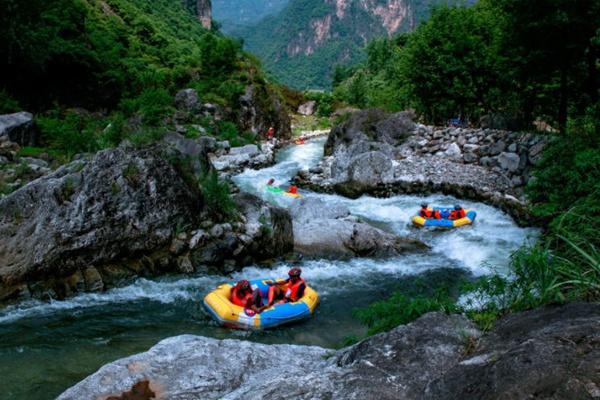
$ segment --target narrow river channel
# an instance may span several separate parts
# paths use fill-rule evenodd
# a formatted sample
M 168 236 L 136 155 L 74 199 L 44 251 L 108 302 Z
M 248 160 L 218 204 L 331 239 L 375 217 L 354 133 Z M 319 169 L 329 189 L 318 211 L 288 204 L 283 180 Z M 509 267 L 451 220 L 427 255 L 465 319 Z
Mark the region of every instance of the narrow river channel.
M 536 236 L 536 230 L 519 228 L 506 214 L 492 207 L 479 203 L 460 201 L 463 205 L 479 212 L 475 225 L 451 231 L 418 230 L 409 225 L 410 218 L 423 200 L 433 204 L 453 204 L 460 202 L 449 196 L 397 196 L 385 199 L 367 197 L 351 200 L 338 196 L 304 192 L 303 196 L 317 196 L 329 203 L 339 202 L 348 206 L 352 213 L 387 231 L 420 238 L 434 248 L 431 252 L 382 260 L 354 259 L 343 261 L 321 260 L 306 260 L 300 263 L 305 278 L 321 294 L 321 303 L 312 319 L 287 327 L 261 332 L 238 331 L 221 328 L 210 319 L 201 306 L 202 297 L 219 283 L 231 279 L 285 276 L 290 264 L 278 262 L 269 270 L 251 265 L 227 278 L 220 276 L 169 276 L 152 280 L 139 279 L 128 286 L 96 294 L 83 294 L 64 301 L 49 302 L 29 301 L 0 310 L 0 373 L 3 383 L 1 398 L 20 399 L 51 399 L 106 363 L 131 354 L 144 351 L 166 337 L 187 333 L 218 338 L 236 338 L 266 343 L 290 343 L 336 347 L 348 336 L 365 334 L 365 329 L 352 315 L 352 310 L 382 298 L 396 290 L 406 290 L 424 282 L 431 283 L 451 281 L 488 274 L 494 271 L 505 272 L 510 254 L 522 244 Z M 280 151 L 275 165 L 261 170 L 248 170 L 233 179 L 240 188 L 284 207 L 289 206 L 295 199 L 264 191 L 264 184 L 271 177 L 284 186 L 297 171 L 317 164 L 323 153 L 324 138 L 309 141 L 306 145 L 290 146 Z

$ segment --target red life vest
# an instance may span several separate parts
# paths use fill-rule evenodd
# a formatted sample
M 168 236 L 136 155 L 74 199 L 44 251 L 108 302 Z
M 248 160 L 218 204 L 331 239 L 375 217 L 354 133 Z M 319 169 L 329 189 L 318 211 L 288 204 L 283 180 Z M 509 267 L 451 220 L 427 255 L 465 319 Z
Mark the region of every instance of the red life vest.
M 293 194 L 297 194 L 297 187 L 293 185 L 289 187 L 289 193 Z
M 460 219 L 465 217 L 466 214 L 464 209 L 459 209 L 461 210 L 453 210 L 450 212 L 450 216 L 449 219 L 454 220 Z
M 430 209 L 425 209 L 421 208 L 419 215 L 424 218 L 432 218 L 433 216 L 433 211 Z
M 267 135 L 269 139 L 273 138 L 274 133 L 274 129 L 273 128 L 269 128 L 268 133 L 267 131 Z
M 252 290 L 247 291 L 241 298 L 238 295 L 238 290 L 237 286 L 234 286 L 231 291 L 231 299 L 232 303 L 241 307 L 247 308 L 248 304 L 252 304 L 253 297 L 252 292 Z
M 302 284 L 306 286 L 305 282 L 303 278 L 299 278 L 294 284 L 290 281 L 287 285 L 287 289 L 285 293 L 285 296 L 287 300 L 292 301 L 294 302 L 299 300 L 300 298 L 299 294 L 299 290 Z
M 433 218 L 436 219 L 441 219 L 441 214 L 439 210 L 434 210 L 433 213 Z

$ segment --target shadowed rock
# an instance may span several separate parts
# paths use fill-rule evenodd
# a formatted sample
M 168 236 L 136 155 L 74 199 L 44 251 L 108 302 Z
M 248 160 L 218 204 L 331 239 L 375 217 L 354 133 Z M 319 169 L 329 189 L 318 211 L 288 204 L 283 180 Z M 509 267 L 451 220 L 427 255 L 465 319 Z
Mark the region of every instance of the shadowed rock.
M 489 334 L 482 336 L 472 323 L 462 316 L 430 313 L 409 324 L 366 339 L 353 346 L 336 351 L 310 346 L 284 345 L 268 345 L 236 340 L 221 340 L 187 335 L 170 338 L 162 341 L 146 352 L 110 363 L 59 396 L 60 400 L 95 398 L 127 391 L 140 380 L 149 380 L 159 386 L 165 399 L 252 399 L 277 400 L 286 398 L 343 400 L 350 399 L 408 400 L 435 399 L 595 399 L 599 394 L 600 342 L 600 304 L 572 304 L 567 306 L 542 309 L 511 315 L 501 320 Z
M 424 250 L 428 248 L 424 243 L 414 239 L 402 237 L 387 232 L 360 221 L 355 217 L 351 216 L 348 208 L 340 204 L 328 204 L 319 198 L 302 198 L 289 209 L 293 219 L 294 250 L 307 256 L 343 258 L 356 256 L 363 257 L 381 257 L 394 256 L 406 252 Z

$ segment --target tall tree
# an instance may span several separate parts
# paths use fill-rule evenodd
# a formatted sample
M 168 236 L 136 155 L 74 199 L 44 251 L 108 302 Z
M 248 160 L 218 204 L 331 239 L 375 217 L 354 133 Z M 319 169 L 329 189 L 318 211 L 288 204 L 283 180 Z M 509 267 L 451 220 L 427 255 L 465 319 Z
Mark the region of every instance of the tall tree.
M 530 113 L 547 114 L 556 120 L 561 131 L 565 131 L 570 111 L 576 115 L 581 114 L 585 111 L 585 106 L 598 99 L 598 47 L 594 40 L 600 26 L 600 0 L 499 0 L 498 5 L 512 23 L 511 29 L 507 31 L 505 44 L 507 51 L 514 59 L 522 87 L 525 107 Z

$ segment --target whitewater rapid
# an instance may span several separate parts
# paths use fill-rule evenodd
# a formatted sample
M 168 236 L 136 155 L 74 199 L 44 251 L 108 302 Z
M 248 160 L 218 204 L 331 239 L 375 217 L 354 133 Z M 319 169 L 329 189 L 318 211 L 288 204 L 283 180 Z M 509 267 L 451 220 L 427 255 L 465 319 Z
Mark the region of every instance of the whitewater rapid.
M 280 260 L 269 268 L 251 265 L 226 277 L 218 275 L 175 275 L 152 279 L 140 278 L 128 285 L 101 293 L 84 293 L 63 301 L 46 302 L 30 300 L 0 310 L 0 360 L 0 374 L 9 382 L 6 390 L 13 398 L 34 399 L 50 398 L 49 393 L 58 393 L 107 362 L 145 349 L 166 337 L 187 333 L 222 338 L 241 338 L 267 343 L 291 343 L 336 347 L 347 336 L 365 334 L 365 327 L 353 317 L 353 310 L 385 297 L 397 290 L 407 290 L 430 281 L 443 282 L 448 279 L 471 278 L 495 272 L 506 273 L 510 254 L 526 242 L 536 240 L 536 229 L 520 228 L 503 212 L 480 203 L 464 201 L 442 195 L 377 198 L 366 196 L 354 200 L 335 195 L 313 193 L 301 190 L 303 196 L 320 198 L 329 203 L 342 202 L 355 215 L 387 231 L 420 239 L 433 247 L 429 253 L 407 255 L 381 260 L 357 258 L 349 260 L 305 260 L 299 263 L 305 278 L 321 295 L 321 302 L 314 317 L 302 323 L 263 332 L 248 332 L 228 330 L 215 324 L 202 309 L 201 302 L 204 295 L 223 281 L 269 277 L 285 277 L 291 264 Z M 278 153 L 276 165 L 259 170 L 247 170 L 233 178 L 241 190 L 256 194 L 267 201 L 288 208 L 296 200 L 290 197 L 264 191 L 265 184 L 270 177 L 285 188 L 298 170 L 307 169 L 317 164 L 323 155 L 324 137 L 303 145 L 289 146 Z M 434 231 L 415 228 L 408 222 L 423 201 L 433 204 L 450 205 L 457 203 L 477 211 L 478 216 L 474 225 L 450 231 Z M 25 382 L 37 382 L 39 387 L 50 388 L 45 394 Z

